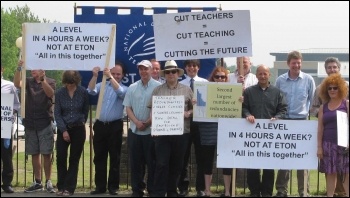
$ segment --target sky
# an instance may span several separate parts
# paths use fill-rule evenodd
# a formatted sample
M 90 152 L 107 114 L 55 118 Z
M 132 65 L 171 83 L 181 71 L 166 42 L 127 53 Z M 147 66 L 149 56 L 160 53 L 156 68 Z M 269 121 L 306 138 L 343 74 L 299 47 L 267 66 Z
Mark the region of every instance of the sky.
M 272 2 L 267 1 L 263 2 L 252 1 L 248 2 L 242 1 L 198 1 L 194 2 L 190 1 L 162 1 L 160 2 L 150 1 L 51 1 L 1 1 L 1 7 L 5 8 L 28 5 L 32 13 L 41 19 L 45 18 L 52 22 L 55 21 L 62 23 L 74 23 L 74 5 L 81 6 L 108 6 L 133 7 L 220 7 L 224 10 L 250 10 L 252 41 L 252 51 L 253 55 L 251 59 L 253 65 L 263 64 L 272 68 L 275 57 L 269 54 L 273 52 L 288 52 L 293 50 L 327 48 L 349 48 L 349 1 L 334 1 L 318 2 L 304 1 L 292 2 L 294 1 Z M 224 58 L 228 65 L 235 65 L 235 58 Z

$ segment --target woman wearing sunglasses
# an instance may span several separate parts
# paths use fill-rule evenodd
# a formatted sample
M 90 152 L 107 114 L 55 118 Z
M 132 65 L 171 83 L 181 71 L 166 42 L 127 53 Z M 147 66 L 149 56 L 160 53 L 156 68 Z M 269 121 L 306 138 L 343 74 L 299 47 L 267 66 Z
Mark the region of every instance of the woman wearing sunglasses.
M 319 171 L 326 174 L 326 183 L 327 197 L 333 197 L 337 180 L 337 173 L 343 176 L 343 184 L 347 197 L 349 197 L 349 155 L 348 150 L 349 144 L 346 148 L 338 146 L 337 141 L 337 111 L 347 112 L 349 116 L 349 100 L 345 100 L 348 94 L 347 84 L 340 74 L 331 74 L 322 82 L 319 95 L 324 104 L 320 106 L 318 117 L 318 132 L 317 155 L 320 160 L 320 167 Z
M 216 155 L 215 151 L 217 142 L 218 122 L 202 122 L 199 126 L 200 138 L 204 156 L 203 157 L 203 163 L 205 183 L 205 190 L 204 192 L 206 197 L 210 197 L 210 189 L 212 178 L 212 174 L 214 159 Z M 229 82 L 228 74 L 230 74 L 226 68 L 220 66 L 216 66 L 212 72 L 209 78 L 209 82 Z M 225 191 L 222 197 L 230 197 L 231 169 L 223 169 Z

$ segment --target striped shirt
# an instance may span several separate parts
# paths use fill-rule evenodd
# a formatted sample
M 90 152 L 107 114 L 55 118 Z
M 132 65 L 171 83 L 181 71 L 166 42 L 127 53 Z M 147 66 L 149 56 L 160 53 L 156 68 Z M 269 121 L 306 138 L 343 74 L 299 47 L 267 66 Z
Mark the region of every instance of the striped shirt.
M 141 121 L 146 121 L 150 116 L 150 109 L 146 107 L 151 100 L 152 93 L 155 87 L 159 86 L 161 83 L 151 78 L 148 82 L 146 86 L 144 86 L 141 80 L 138 81 L 130 85 L 127 91 L 124 99 L 123 104 L 126 107 L 131 107 L 132 110 L 136 118 Z M 135 123 L 131 120 L 130 123 L 130 127 L 133 133 L 137 134 L 138 135 L 147 135 L 151 134 L 151 129 L 152 128 L 148 127 L 143 131 L 139 131 L 137 128 Z
M 295 79 L 289 78 L 289 72 L 281 75 L 276 79 L 276 87 L 280 89 L 285 95 L 287 101 L 288 107 L 287 111 L 286 118 L 295 119 L 306 119 L 308 115 L 311 103 L 313 99 L 314 94 L 315 90 L 315 84 L 314 80 L 311 75 L 305 73 L 300 70 L 299 76 Z

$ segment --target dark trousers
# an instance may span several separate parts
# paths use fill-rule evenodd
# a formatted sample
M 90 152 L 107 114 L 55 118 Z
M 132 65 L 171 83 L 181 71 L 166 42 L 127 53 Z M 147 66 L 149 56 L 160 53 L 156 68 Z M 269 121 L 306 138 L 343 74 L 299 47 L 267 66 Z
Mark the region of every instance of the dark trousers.
M 94 153 L 95 175 L 95 180 L 96 190 L 102 192 L 106 191 L 106 185 L 109 191 L 119 190 L 120 165 L 123 128 L 123 120 L 119 120 L 106 125 L 102 122 L 96 121 L 93 127 L 94 132 L 93 143 Z M 107 164 L 108 154 L 109 156 L 109 165 L 108 182 L 107 186 Z
M 56 153 L 57 161 L 57 186 L 58 190 L 67 190 L 70 192 L 74 193 L 77 183 L 77 179 L 79 162 L 83 149 L 86 137 L 85 125 L 83 126 L 78 126 L 68 130 L 71 142 L 64 141 L 62 132 L 58 131 L 56 143 L 57 155 Z M 68 147 L 70 147 L 69 154 L 69 166 L 67 170 Z
M 4 139 L 1 138 L 1 159 L 3 164 L 2 177 L 2 187 L 4 187 L 11 186 L 11 185 L 13 178 L 14 172 L 13 168 L 12 155 L 12 139 L 11 139 L 9 147 L 7 148 L 4 147 Z
M 253 194 L 257 194 L 268 195 L 272 196 L 274 183 L 274 170 L 272 169 L 263 169 L 263 172 L 262 179 L 260 179 L 260 169 L 247 169 L 247 179 L 248 187 L 252 195 Z
M 154 154 L 154 141 L 151 135 L 135 135 L 129 128 L 128 133 L 128 143 L 130 163 L 131 171 L 131 183 L 133 194 L 133 196 L 142 196 L 144 187 L 143 184 L 144 174 L 144 170 L 143 168 L 146 163 L 147 166 L 147 171 L 148 175 L 147 180 L 147 189 L 150 194 L 153 190 L 154 176 L 155 163 Z
M 155 172 L 154 193 L 150 196 L 164 197 L 166 193 L 168 197 L 177 196 L 177 185 L 182 169 L 185 152 L 187 148 L 187 143 L 189 138 L 189 134 L 185 134 L 183 135 L 179 135 L 159 136 L 155 137 L 156 168 Z
M 213 166 L 214 160 L 214 156 L 216 156 L 215 149 L 216 151 L 216 145 L 202 145 L 202 152 L 205 153 L 206 157 L 203 158 L 203 171 L 205 175 L 212 175 Z
M 188 172 L 188 165 L 191 152 L 191 148 L 193 142 L 194 145 L 196 162 L 197 167 L 196 178 L 196 191 L 202 191 L 205 189 L 205 185 L 203 167 L 203 155 L 204 155 L 201 149 L 200 136 L 200 135 L 197 123 L 191 121 L 190 130 L 190 137 L 188 143 L 187 148 L 184 159 L 184 163 L 180 178 L 178 185 L 178 189 L 181 190 L 188 190 L 189 185 Z

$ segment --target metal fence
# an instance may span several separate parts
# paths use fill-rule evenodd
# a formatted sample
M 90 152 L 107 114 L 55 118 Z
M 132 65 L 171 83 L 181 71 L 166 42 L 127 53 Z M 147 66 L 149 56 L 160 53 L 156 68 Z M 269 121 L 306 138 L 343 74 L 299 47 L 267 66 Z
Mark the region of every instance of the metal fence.
M 18 186 L 25 187 L 31 184 L 34 180 L 34 176 L 32 166 L 31 157 L 25 154 L 24 139 L 15 138 L 13 143 L 13 157 L 15 172 L 13 183 L 14 186 Z M 78 174 L 78 188 L 89 189 L 94 189 L 94 168 L 93 159 L 92 134 L 92 129 L 93 121 L 91 118 L 86 126 L 87 128 L 87 135 L 86 144 L 88 144 L 88 150 L 86 146 L 81 157 L 79 173 Z M 130 184 L 130 170 L 128 161 L 128 151 L 126 142 L 126 135 L 124 138 L 122 148 L 122 153 L 120 179 L 121 188 L 131 189 Z M 215 188 L 217 192 L 223 189 L 223 178 L 221 170 L 216 168 L 216 164 L 214 164 L 213 177 L 211 186 Z M 247 187 L 246 176 L 246 169 L 237 169 L 236 184 L 236 188 L 241 188 L 245 195 Z M 315 171 L 309 174 L 313 175 L 317 174 L 317 179 L 310 181 L 310 188 L 315 194 L 319 194 L 320 192 L 325 190 L 325 185 L 320 186 L 320 179 L 324 179 L 324 177 L 320 178 L 319 171 Z M 189 172 L 190 185 L 192 189 L 195 189 L 195 177 L 196 169 L 194 153 L 192 149 L 189 165 Z M 297 191 L 296 178 L 296 171 L 291 171 L 290 183 L 290 192 Z M 51 177 L 54 183 L 56 180 L 57 170 L 53 167 Z M 127 118 L 124 122 L 124 136 L 129 127 L 129 122 Z M 52 156 L 52 163 L 55 164 L 56 150 Z M 46 178 L 42 167 L 42 178 Z M 90 119 L 92 116 L 90 112 Z

